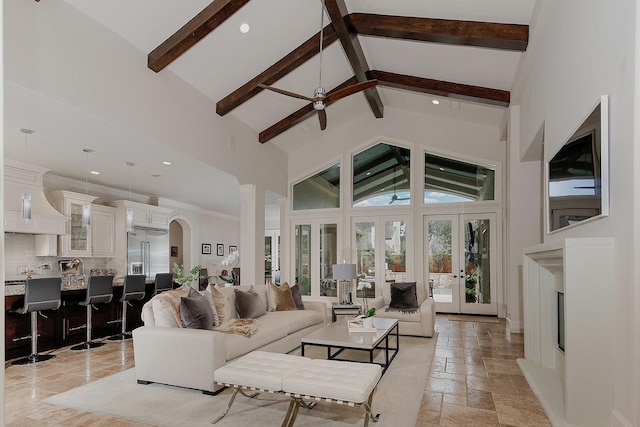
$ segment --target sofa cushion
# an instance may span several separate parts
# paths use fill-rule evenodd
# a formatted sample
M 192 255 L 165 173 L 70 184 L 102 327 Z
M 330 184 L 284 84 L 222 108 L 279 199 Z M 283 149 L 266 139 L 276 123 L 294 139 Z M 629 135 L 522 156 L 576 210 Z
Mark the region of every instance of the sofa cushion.
M 267 289 L 269 301 L 269 311 L 283 311 L 296 310 L 295 302 L 293 298 L 291 289 L 286 281 L 280 285 L 269 282 L 267 285 Z
M 259 320 L 265 324 L 281 324 L 287 328 L 287 333 L 291 334 L 310 326 L 323 322 L 325 319 L 320 312 L 313 310 L 294 310 L 296 311 L 276 312 L 270 312 L 265 316 L 261 317 Z
M 232 317 L 231 315 L 232 307 L 229 303 L 227 296 L 221 291 L 219 287 L 210 285 L 208 288 L 210 291 L 214 304 L 215 309 L 219 319 L 219 325 L 227 321 Z
M 389 308 L 404 310 L 414 310 L 418 308 L 418 304 L 416 290 L 416 282 L 399 282 L 397 283 L 392 283 L 390 287 L 391 295 L 391 300 L 389 304 Z
M 245 291 L 238 289 L 234 289 L 235 305 L 239 318 L 256 318 L 265 314 L 266 310 L 258 294 L 251 289 L 245 292 Z
M 297 283 L 290 287 L 293 299 L 297 309 L 300 310 L 304 310 L 305 308 L 304 304 L 303 303 L 301 293 L 301 289 L 300 285 Z
M 287 336 L 287 326 L 278 322 L 269 322 L 269 319 L 273 313 L 270 312 L 258 319 L 260 326 L 255 334 L 249 338 L 236 334 L 225 334 L 226 360 L 228 361 L 236 358 Z
M 211 305 L 207 298 L 191 287 L 188 296 L 180 298 L 180 311 L 182 320 L 186 328 L 193 329 L 202 329 L 209 330 L 216 325 L 217 316 L 215 316 Z
M 152 308 L 156 325 L 156 326 L 173 327 L 179 327 L 183 328 L 184 326 L 180 313 L 180 297 L 188 295 L 189 291 L 186 287 L 181 287 L 176 289 L 164 292 L 153 297 Z

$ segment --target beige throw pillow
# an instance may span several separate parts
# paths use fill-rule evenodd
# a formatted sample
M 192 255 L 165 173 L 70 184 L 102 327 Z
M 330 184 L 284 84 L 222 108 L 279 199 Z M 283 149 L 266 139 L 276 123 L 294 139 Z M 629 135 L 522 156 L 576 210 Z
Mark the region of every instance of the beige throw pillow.
M 229 309 L 227 306 L 226 299 L 223 293 L 215 286 L 209 285 L 208 287 L 210 291 L 218 318 L 219 324 L 223 323 L 230 318 Z
M 279 311 L 296 310 L 297 308 L 287 281 L 278 286 L 270 282 L 268 283 L 269 303 L 270 311 Z

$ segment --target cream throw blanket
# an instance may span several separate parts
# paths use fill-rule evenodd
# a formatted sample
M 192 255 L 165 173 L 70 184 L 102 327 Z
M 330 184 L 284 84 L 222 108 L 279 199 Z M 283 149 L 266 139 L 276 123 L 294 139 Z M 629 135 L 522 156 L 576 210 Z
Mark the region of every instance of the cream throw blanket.
M 251 319 L 235 318 L 228 323 L 215 327 L 212 330 L 221 332 L 229 334 L 237 334 L 249 338 L 258 331 L 260 324 L 256 319 Z

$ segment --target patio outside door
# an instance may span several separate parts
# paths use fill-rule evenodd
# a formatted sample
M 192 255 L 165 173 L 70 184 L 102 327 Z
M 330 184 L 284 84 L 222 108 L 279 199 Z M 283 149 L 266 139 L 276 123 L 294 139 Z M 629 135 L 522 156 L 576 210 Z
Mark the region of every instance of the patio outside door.
M 496 274 L 495 260 L 496 236 L 495 228 L 496 216 L 493 212 L 486 214 L 461 214 L 425 216 L 425 241 L 427 258 L 427 279 L 432 289 L 437 312 L 474 314 L 497 315 L 496 290 L 495 280 Z

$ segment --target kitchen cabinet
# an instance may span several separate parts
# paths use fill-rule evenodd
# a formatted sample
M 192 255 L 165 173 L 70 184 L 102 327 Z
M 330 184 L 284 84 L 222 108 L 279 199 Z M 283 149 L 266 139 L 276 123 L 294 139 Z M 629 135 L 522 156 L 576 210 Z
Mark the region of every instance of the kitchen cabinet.
M 91 256 L 91 227 L 83 227 L 82 222 L 82 211 L 84 203 L 90 203 L 97 198 L 97 197 L 61 190 L 50 192 L 50 194 L 53 199 L 55 208 L 68 218 L 67 225 L 66 234 L 59 236 L 59 256 L 80 257 Z
M 91 226 L 87 227 L 82 227 L 82 207 L 88 200 L 89 204 L 98 197 L 61 190 L 50 192 L 55 207 L 68 218 L 66 234 L 58 237 L 58 256 L 69 257 L 115 257 L 115 231 L 116 209 L 111 207 L 93 204 L 91 206 Z
M 120 209 L 122 213 L 122 218 L 124 218 L 124 213 L 127 208 L 131 209 L 133 216 L 133 227 L 144 227 L 167 230 L 169 229 L 171 209 L 129 201 L 120 200 L 110 203 L 110 205 Z
M 92 205 L 91 210 L 91 253 L 93 257 L 111 257 L 115 256 L 116 249 L 115 240 L 115 231 L 116 209 L 111 207 L 99 205 Z

